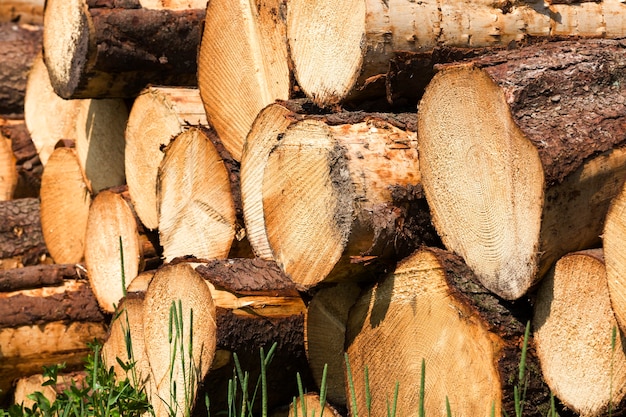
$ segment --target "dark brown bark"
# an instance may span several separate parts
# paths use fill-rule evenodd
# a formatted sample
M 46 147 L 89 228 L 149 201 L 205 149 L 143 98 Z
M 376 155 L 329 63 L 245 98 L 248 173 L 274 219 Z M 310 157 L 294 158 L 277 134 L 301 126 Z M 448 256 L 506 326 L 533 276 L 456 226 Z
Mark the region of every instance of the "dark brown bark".
M 86 272 L 83 266 L 79 264 L 42 264 L 0 271 L 0 292 L 11 292 L 26 289 L 30 289 L 48 286 L 57 286 L 62 285 L 64 281 L 70 279 L 75 280 L 82 279 L 86 279 Z
M 43 32 L 41 27 L 31 26 L 26 27 L 12 22 L 0 22 L 0 66 L 0 114 L 23 114 L 24 98 L 28 73 L 36 56 L 40 52 Z
M 14 199 L 33 197 L 38 197 L 41 184 L 41 177 L 43 168 L 36 149 L 33 143 L 27 128 L 23 121 L 18 123 L 7 123 L 3 125 L 0 124 L 0 134 L 11 140 L 11 145 L 14 157 L 16 158 L 16 167 L 18 175 L 18 182 L 15 190 L 13 194 Z
M 81 322 L 104 323 L 105 317 L 99 308 L 97 301 L 86 281 L 80 284 L 65 288 L 60 288 L 62 292 L 47 294 L 45 290 L 26 290 L 0 294 L 0 328 L 16 328 L 22 326 L 36 325 L 60 321 L 70 322 Z
M 40 257 L 47 254 L 47 250 L 43 238 L 40 221 L 39 204 L 39 200 L 35 198 L 25 198 L 22 199 L 0 202 L 0 259 L 15 257 L 21 257 L 21 262 L 25 265 L 32 265 L 38 263 Z
M 85 51 L 85 56 L 76 57 L 72 61 L 71 77 L 69 81 L 58 80 L 51 74 L 51 83 L 57 94 L 64 98 L 81 98 L 134 97 L 149 84 L 157 85 L 190 86 L 197 86 L 197 50 L 200 44 L 205 11 L 197 9 L 181 11 L 143 9 L 133 2 L 96 2 L 89 2 L 88 17 L 91 21 L 92 32 L 83 34 L 84 39 L 78 40 L 86 42 L 90 45 Z M 47 64 L 49 58 L 44 54 Z

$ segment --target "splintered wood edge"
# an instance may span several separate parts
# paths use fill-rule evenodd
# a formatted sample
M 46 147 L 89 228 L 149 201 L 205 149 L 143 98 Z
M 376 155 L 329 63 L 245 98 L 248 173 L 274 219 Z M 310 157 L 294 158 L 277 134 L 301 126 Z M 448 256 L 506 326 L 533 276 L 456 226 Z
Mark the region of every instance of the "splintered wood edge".
M 212 125 L 217 132 L 226 149 L 236 161 L 240 161 L 245 140 L 258 113 L 266 106 L 278 99 L 286 100 L 290 96 L 291 84 L 285 30 L 285 24 L 280 17 L 281 0 L 275 0 L 269 3 L 237 2 L 226 0 L 213 0 L 208 3 L 203 35 L 198 58 L 198 84 L 207 115 Z
M 307 289 L 325 279 L 340 259 L 346 245 L 352 224 L 353 206 L 352 191 L 348 172 L 342 150 L 334 140 L 328 126 L 318 121 L 306 120 L 287 129 L 280 142 L 271 152 L 264 175 L 262 196 L 267 236 L 276 261 L 293 281 Z
M 58 148 L 51 155 L 42 175 L 41 194 L 41 220 L 43 236 L 49 251 L 56 263 L 78 263 L 83 259 L 84 251 L 85 233 L 91 200 L 91 196 L 74 150 L 69 148 Z
M 318 105 L 336 104 L 348 95 L 358 78 L 363 62 L 364 52 L 361 45 L 366 35 L 366 1 L 360 0 L 341 1 L 325 0 L 314 1 L 304 0 L 290 0 L 287 21 L 289 47 L 294 65 L 294 73 L 300 87 Z
M 243 213 L 246 229 L 246 235 L 256 256 L 263 259 L 272 260 L 273 256 L 269 242 L 267 238 L 263 210 L 263 174 L 271 151 L 278 142 L 280 137 L 292 122 L 285 116 L 292 114 L 290 110 L 279 104 L 271 104 L 262 110 L 256 118 L 248 135 L 242 152 L 240 178 Z
M 623 339 L 618 331 L 613 351 L 612 346 L 612 335 L 618 326 L 611 304 L 607 282 L 607 276 L 601 249 L 572 253 L 561 258 L 542 282 L 537 293 L 533 320 L 535 344 L 545 379 L 557 398 L 573 410 L 582 415 L 597 416 L 605 413 L 611 403 L 615 408 L 626 395 L 626 356 L 624 352 Z
M 45 53 L 44 58 L 49 71 L 51 84 L 59 96 L 69 98 L 73 92 L 82 80 L 90 44 L 90 18 L 88 14 L 88 7 L 85 0 L 49 0 L 46 5 L 44 16 L 43 49 Z
M 115 305 L 123 298 L 125 289 L 122 283 L 122 273 L 126 279 L 125 286 L 128 287 L 133 279 L 137 276 L 142 260 L 142 249 L 140 245 L 137 222 L 133 213 L 127 202 L 119 194 L 106 190 L 98 194 L 90 207 L 85 239 L 85 260 L 91 285 L 101 307 L 105 311 L 111 313 L 115 312 Z M 124 257 L 123 262 L 124 270 L 122 271 L 121 253 Z M 120 238 L 122 247 L 120 249 Z
M 235 235 L 236 212 L 232 195 L 229 174 L 220 155 L 208 137 L 199 129 L 191 128 L 177 136 L 165 151 L 165 155 L 158 172 L 157 202 L 159 209 L 159 234 L 164 256 L 167 261 L 179 256 L 193 255 L 199 258 L 227 258 Z
M 418 114 L 418 146 L 420 167 L 424 189 L 431 211 L 433 222 L 447 248 L 461 255 L 487 288 L 506 299 L 516 299 L 523 295 L 533 283 L 536 272 L 544 188 L 543 169 L 536 149 L 520 130 L 513 119 L 502 91 L 484 71 L 467 65 L 460 65 L 447 68 L 434 77 L 423 96 Z
M 503 344 L 497 335 L 493 334 L 474 308 L 458 297 L 448 284 L 444 267 L 434 252 L 424 248 L 401 262 L 393 273 L 360 296 L 351 310 L 346 333 L 346 349 L 355 381 L 360 379 L 366 365 L 369 369 L 370 387 L 382 396 L 372 398 L 372 408 L 385 408 L 384 398 L 391 398 L 397 381 L 400 385 L 398 412 L 406 415 L 419 401 L 419 389 L 410 387 L 419 385 L 421 376 L 421 360 L 425 361 L 426 395 L 425 404 L 426 410 L 444 410 L 447 396 L 452 410 L 460 415 L 488 415 L 493 407 L 499 416 L 502 399 L 501 381 L 497 364 Z M 363 391 L 357 390 L 357 404 L 359 408 L 365 405 Z M 390 364 L 385 358 L 395 358 Z M 386 361 L 384 366 L 376 366 L 382 361 Z

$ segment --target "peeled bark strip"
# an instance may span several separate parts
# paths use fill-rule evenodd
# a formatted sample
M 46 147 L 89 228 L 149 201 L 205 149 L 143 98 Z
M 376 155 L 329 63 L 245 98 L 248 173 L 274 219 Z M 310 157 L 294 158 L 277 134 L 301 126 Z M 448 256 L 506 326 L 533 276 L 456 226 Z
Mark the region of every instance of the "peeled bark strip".
M 66 99 L 81 98 L 134 97 L 149 84 L 180 86 L 197 86 L 197 50 L 200 44 L 202 22 L 205 15 L 206 0 L 203 8 L 188 8 L 176 10 L 161 6 L 157 9 L 149 9 L 136 2 L 99 2 L 91 0 L 51 0 L 46 4 L 43 41 L 46 64 L 49 70 L 51 83 L 56 93 Z
M 120 193 L 110 190 L 104 190 L 95 197 L 89 211 L 86 228 L 85 243 L 85 261 L 91 285 L 101 307 L 105 311 L 111 313 L 115 312 L 115 306 L 122 298 L 127 287 L 143 268 L 144 257 L 142 241 L 139 225 L 130 205 Z M 147 240 L 144 234 L 143 240 Z
M 626 216 L 623 214 L 626 207 L 626 188 L 625 186 L 613 200 L 607 213 L 602 237 L 603 241 L 604 255 L 606 266 L 606 272 L 609 292 L 613 308 L 617 321 L 622 332 L 626 332 L 626 257 L 624 253 L 624 238 L 626 230 Z
M 424 189 L 436 227 L 446 247 L 462 256 L 486 287 L 508 300 L 519 298 L 529 290 L 562 255 L 573 251 L 597 246 L 610 200 L 621 190 L 626 174 L 626 81 L 626 48 L 618 41 L 591 40 L 543 44 L 510 51 L 467 64 L 451 65 L 442 69 L 427 88 L 418 112 L 418 134 L 420 166 Z
M 423 243 L 436 244 L 438 239 L 431 225 L 426 202 L 422 195 L 415 134 L 406 128 L 413 115 L 368 114 L 347 112 L 333 115 L 312 116 L 291 114 L 292 123 L 274 137 L 275 145 L 268 155 L 262 185 L 262 205 L 267 237 L 275 260 L 294 281 L 304 289 L 309 289 L 323 281 L 356 280 L 384 269 Z
M 131 109 L 125 134 L 126 143 L 125 152 L 125 169 L 127 182 L 131 199 L 138 215 L 143 224 L 149 229 L 158 229 L 157 192 L 157 184 L 158 170 L 164 155 L 164 148 L 172 139 L 180 134 L 190 126 L 207 126 L 208 124 L 198 90 L 189 88 L 149 87 L 136 98 Z
M 285 24 L 286 0 L 243 1 L 213 0 L 208 3 L 203 36 L 198 58 L 198 83 L 208 118 L 228 151 L 236 161 L 240 160 L 245 139 L 258 113 L 266 106 L 278 99 L 286 100 L 290 97 L 292 84 L 289 63 Z
M 49 252 L 56 263 L 76 263 L 82 261 L 84 253 L 85 235 L 90 205 L 92 198 L 82 172 L 76 153 L 74 149 L 61 147 L 54 150 L 45 168 L 42 176 L 41 197 L 41 225 L 44 239 Z
M 606 415 L 610 408 L 614 412 L 619 411 L 619 405 L 626 393 L 626 356 L 615 316 L 611 307 L 606 270 L 601 248 L 568 254 L 560 259 L 542 282 L 537 294 L 533 319 L 535 345 L 545 380 L 553 393 L 566 405 L 580 415 L 590 417 Z
M 183 263 L 174 265 L 167 265 L 156 272 L 146 291 L 143 308 L 143 323 L 146 352 L 156 387 L 156 395 L 152 401 L 158 416 L 168 414 L 159 398 L 175 411 L 175 415 L 179 416 L 194 406 L 199 383 L 204 379 L 212 363 L 216 348 L 216 309 L 211 293 L 203 278 L 188 264 Z M 175 279 L 176 285 L 170 285 Z
M 177 257 L 190 255 L 206 259 L 222 259 L 228 257 L 232 247 L 237 245 L 243 238 L 244 231 L 240 198 L 234 198 L 234 193 L 239 194 L 239 164 L 235 162 L 220 144 L 215 132 L 204 128 L 190 128 L 177 136 L 164 151 L 165 155 L 159 170 L 157 196 L 159 219 L 159 234 L 165 260 L 169 261 Z
M 96 339 L 103 340 L 106 332 L 106 322 L 57 321 L 43 324 L 25 325 L 14 328 L 6 328 L 0 329 L 0 353 L 2 357 L 0 364 L 0 399 L 11 390 L 13 381 L 24 376 L 40 373 L 44 366 L 50 366 L 62 363 L 66 364 L 65 371 L 74 371 L 84 369 L 84 362 L 92 350 L 88 345 Z
M 29 75 L 26 91 L 24 110 L 25 120 L 33 142 L 38 150 L 41 162 L 45 165 L 58 140 L 75 140 L 81 166 L 94 191 L 113 186 L 124 184 L 124 132 L 128 118 L 128 110 L 123 100 L 119 99 L 95 100 L 88 99 L 80 100 L 64 100 L 53 91 L 47 69 L 41 56 L 38 56 Z
M 40 203 L 39 199 L 33 198 L 27 198 L 0 202 L 0 259 L 5 259 L 15 257 L 20 257 L 20 262 L 24 265 L 32 265 L 38 263 L 41 257 L 47 255 L 47 250 L 42 232 L 40 217 Z
M 414 2 L 408 1 L 355 0 L 340 2 L 329 0 L 296 0 L 289 3 L 287 22 L 289 45 L 297 81 L 307 95 L 320 105 L 335 104 L 355 94 L 388 73 L 390 62 L 399 51 L 428 52 L 437 47 L 452 47 L 475 48 L 497 46 L 501 47 L 533 37 L 572 36 L 617 38 L 626 36 L 626 6 L 619 0 L 610 0 L 570 4 L 530 3 L 510 3 L 475 0 L 470 3 L 431 1 Z
M 355 283 L 342 283 L 335 286 L 323 288 L 316 292 L 308 305 L 305 320 L 305 343 L 308 362 L 315 380 L 320 390 L 324 368 L 327 364 L 327 374 L 326 397 L 331 403 L 343 407 L 347 406 L 347 396 L 348 392 L 344 373 L 345 363 L 344 352 L 346 332 L 346 325 L 350 308 L 353 306 L 362 289 Z
M 0 119 L 0 136 L 4 135 L 6 138 L 10 139 L 12 152 L 15 159 L 17 178 L 17 183 L 13 195 L 13 199 L 35 197 L 39 197 L 41 182 L 41 177 L 43 168 L 34 144 L 23 120 L 16 120 Z
M 422 360 L 425 365 L 425 391 L 424 406 L 426 415 L 446 415 L 446 397 L 454 416 L 489 416 L 493 408 L 498 416 L 504 411 L 514 416 L 513 397 L 513 386 L 518 383 L 518 367 L 525 330 L 524 316 L 529 315 L 524 302 L 517 306 L 506 304 L 481 286 L 460 258 L 442 250 L 424 248 L 404 259 L 393 272 L 360 296 L 350 313 L 346 335 L 346 348 L 355 385 L 358 411 L 365 410 L 364 367 L 369 369 L 369 384 L 372 395 L 372 416 L 386 416 L 387 401 L 392 401 L 396 383 L 399 384 L 397 415 L 417 415 L 418 410 Z M 549 391 L 542 381 L 535 359 L 529 349 L 526 361 L 527 388 L 524 415 L 544 415 L 536 407 L 545 406 L 549 399 Z
M 24 98 L 28 74 L 37 55 L 41 51 L 42 35 L 43 31 L 41 26 L 28 26 L 16 23 L 3 21 L 2 17 L 4 5 L 0 5 L 0 55 L 2 59 L 0 63 L 0 114 L 24 114 Z

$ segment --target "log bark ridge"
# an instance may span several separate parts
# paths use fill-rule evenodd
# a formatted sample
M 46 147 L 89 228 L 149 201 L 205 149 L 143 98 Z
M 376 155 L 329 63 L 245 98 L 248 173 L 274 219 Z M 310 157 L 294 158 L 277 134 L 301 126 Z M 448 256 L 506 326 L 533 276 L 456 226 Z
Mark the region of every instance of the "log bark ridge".
M 43 237 L 40 216 L 40 200 L 36 198 L 23 198 L 4 202 L 0 202 L 0 260 L 19 256 L 23 265 L 32 265 L 39 262 L 39 258 L 47 254 L 47 249 Z
M 156 9 L 143 8 L 135 2 L 107 2 L 101 7 L 100 2 L 83 0 L 54 0 L 48 2 L 44 17 L 44 33 L 43 40 L 45 61 L 50 73 L 51 84 L 58 95 L 66 99 L 79 98 L 134 97 L 149 84 L 180 86 L 197 86 L 197 49 L 200 45 L 202 24 L 205 14 L 205 9 L 169 10 L 164 8 Z
M 543 276 L 558 258 L 568 252 L 597 245 L 610 200 L 620 191 L 626 175 L 624 160 L 626 156 L 625 99 L 626 48 L 622 41 L 604 40 L 582 40 L 540 44 L 501 53 L 467 63 L 444 66 L 427 88 L 418 112 L 418 146 L 423 185 L 435 225 L 446 247 L 462 256 L 487 288 L 508 299 L 520 298 Z

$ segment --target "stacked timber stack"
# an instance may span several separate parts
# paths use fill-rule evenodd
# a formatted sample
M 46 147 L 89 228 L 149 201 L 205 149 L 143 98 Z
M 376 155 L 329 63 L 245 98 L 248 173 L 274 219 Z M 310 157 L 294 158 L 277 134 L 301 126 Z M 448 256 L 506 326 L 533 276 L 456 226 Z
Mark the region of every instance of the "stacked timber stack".
M 235 360 L 258 376 L 259 351 L 277 343 L 269 373 L 270 407 L 287 405 L 297 392 L 295 372 L 302 373 L 307 390 L 315 391 L 328 373 L 326 397 L 335 412 L 386 416 L 394 395 L 397 415 L 416 415 L 421 402 L 427 415 L 513 415 L 516 392 L 524 391 L 524 415 L 547 415 L 551 392 L 557 396 L 560 415 L 598 416 L 623 410 L 626 376 L 622 239 L 626 173 L 626 5 L 621 1 L 528 3 L 454 2 L 290 0 L 184 2 L 48 0 L 45 11 L 42 56 L 32 58 L 24 108 L 26 126 L 37 151 L 25 160 L 41 163 L 41 239 L 55 264 L 39 268 L 60 268 L 65 264 L 82 274 L 27 294 L 82 291 L 98 306 L 99 318 L 27 318 L 35 323 L 108 323 L 104 359 L 124 379 L 116 358 L 134 361 L 157 415 L 182 414 L 208 392 L 212 411 L 224 406 Z M 171 356 L 172 316 L 176 320 L 175 346 L 192 346 Z M 290 413 L 316 400 L 313 394 L 292 405 Z M 10 295 L 25 297 L 16 286 Z

